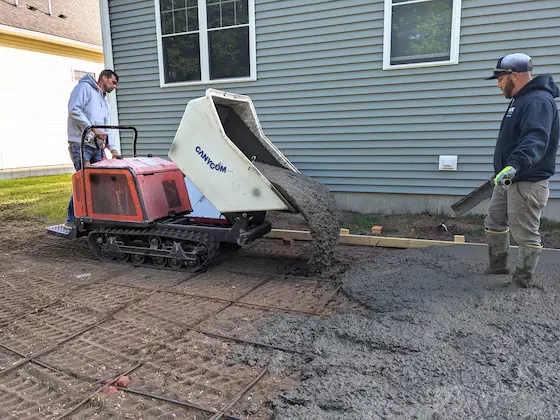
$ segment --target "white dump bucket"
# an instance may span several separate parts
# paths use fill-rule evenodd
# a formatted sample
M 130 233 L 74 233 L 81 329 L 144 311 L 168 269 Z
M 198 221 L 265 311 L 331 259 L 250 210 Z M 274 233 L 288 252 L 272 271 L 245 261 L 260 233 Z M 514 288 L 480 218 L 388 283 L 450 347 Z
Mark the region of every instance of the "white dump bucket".
M 229 93 L 213 89 L 208 89 L 205 96 L 193 100 L 188 103 L 168 155 L 179 167 L 185 175 L 220 213 L 284 210 L 295 211 L 288 202 L 251 162 L 257 161 L 299 172 L 274 144 L 265 136 L 259 123 L 253 103 L 248 96 Z

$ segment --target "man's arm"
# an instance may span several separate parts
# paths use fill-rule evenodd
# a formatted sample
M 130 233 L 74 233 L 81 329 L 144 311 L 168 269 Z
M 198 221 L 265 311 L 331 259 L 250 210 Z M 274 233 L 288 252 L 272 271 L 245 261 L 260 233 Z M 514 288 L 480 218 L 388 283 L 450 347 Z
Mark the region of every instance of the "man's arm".
M 553 104 L 546 100 L 535 99 L 524 107 L 520 123 L 521 133 L 519 142 L 517 147 L 508 158 L 507 165 L 513 167 L 519 172 L 524 172 L 540 162 L 548 147 L 554 113 Z
M 112 134 L 111 136 L 107 131 L 107 136 L 108 142 L 107 142 L 109 149 L 111 152 L 112 157 L 115 158 L 119 157 L 121 154 L 119 149 L 117 145 L 113 143 L 114 141 Z
M 91 93 L 87 86 L 81 86 L 86 84 L 80 82 L 71 94 L 68 104 L 68 112 L 70 117 L 79 128 L 80 132 L 84 131 L 86 127 L 92 125 L 87 116 L 85 115 L 84 110 L 85 105 L 88 103 L 91 97 Z

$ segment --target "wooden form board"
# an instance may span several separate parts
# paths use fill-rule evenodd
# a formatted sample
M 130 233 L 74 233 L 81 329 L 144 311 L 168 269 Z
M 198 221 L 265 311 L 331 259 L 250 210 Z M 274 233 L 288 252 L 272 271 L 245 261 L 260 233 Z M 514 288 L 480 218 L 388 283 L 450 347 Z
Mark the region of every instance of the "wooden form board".
M 465 238 L 461 235 L 455 235 L 454 241 L 447 241 L 429 240 L 405 238 L 357 235 L 347 234 L 343 229 L 343 233 L 341 233 L 339 243 L 347 245 L 374 246 L 396 248 L 421 248 L 431 246 L 445 246 L 461 244 L 465 244 Z M 311 241 L 311 236 L 309 231 L 288 230 L 278 229 L 273 229 L 264 237 L 276 239 L 288 239 L 306 241 Z M 468 243 L 471 245 L 485 245 L 481 244 Z

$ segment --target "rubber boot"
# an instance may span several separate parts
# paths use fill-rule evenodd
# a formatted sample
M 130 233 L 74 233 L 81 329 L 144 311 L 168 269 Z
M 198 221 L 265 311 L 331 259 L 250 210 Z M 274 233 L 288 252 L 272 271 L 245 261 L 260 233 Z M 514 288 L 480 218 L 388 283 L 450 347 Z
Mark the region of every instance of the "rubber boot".
M 513 277 L 513 281 L 518 287 L 525 288 L 531 287 L 534 273 L 538 263 L 542 249 L 542 247 L 532 246 L 519 246 L 516 268 Z
M 509 271 L 507 267 L 510 243 L 510 236 L 509 231 L 501 232 L 497 232 L 486 230 L 488 243 L 489 265 L 485 272 L 487 274 L 509 274 Z

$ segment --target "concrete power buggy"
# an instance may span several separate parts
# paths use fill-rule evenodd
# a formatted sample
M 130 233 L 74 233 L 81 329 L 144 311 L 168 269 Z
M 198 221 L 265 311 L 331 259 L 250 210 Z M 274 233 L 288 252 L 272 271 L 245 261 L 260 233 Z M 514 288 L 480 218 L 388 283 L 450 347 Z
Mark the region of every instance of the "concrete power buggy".
M 68 229 L 63 225 L 48 226 L 46 232 L 71 239 L 87 235 L 88 243 L 95 256 L 101 260 L 192 271 L 199 271 L 209 264 L 222 247 L 240 247 L 268 233 L 272 227 L 266 219 L 266 212 L 273 210 L 296 212 L 286 199 L 252 163 L 257 161 L 299 172 L 263 133 L 251 99 L 246 96 L 208 89 L 204 97 L 189 101 L 168 154 L 171 161 L 154 156 L 138 157 L 136 152 L 137 128 L 126 126 L 90 126 L 82 134 L 81 149 L 82 169 L 72 176 L 76 228 Z M 133 130 L 132 148 L 133 156 L 128 158 L 105 160 L 85 166 L 83 149 L 87 135 L 92 128 Z

